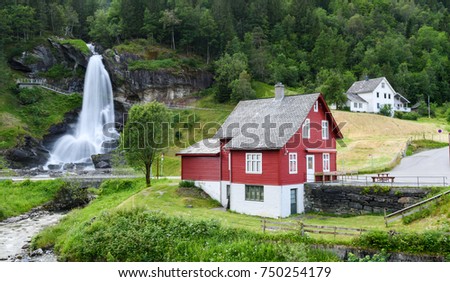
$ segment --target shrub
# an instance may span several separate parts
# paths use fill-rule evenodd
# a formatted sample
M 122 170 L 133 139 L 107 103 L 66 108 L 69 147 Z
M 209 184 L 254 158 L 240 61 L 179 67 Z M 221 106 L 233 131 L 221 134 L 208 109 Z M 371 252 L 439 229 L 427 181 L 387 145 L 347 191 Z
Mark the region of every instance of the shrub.
M 268 235 L 241 230 L 224 228 L 216 221 L 207 220 L 195 221 L 182 218 L 166 216 L 160 213 L 149 213 L 139 209 L 125 211 L 121 210 L 104 214 L 88 224 L 81 225 L 77 231 L 71 233 L 69 238 L 63 244 L 61 259 L 65 260 L 80 261 L 135 261 L 158 262 L 181 261 L 302 261 L 308 260 L 308 247 L 301 243 L 294 243 Z
M 179 63 L 172 59 L 163 59 L 161 60 L 141 60 L 130 62 L 128 67 L 130 71 L 138 70 L 142 70 L 155 71 L 165 69 L 179 69 L 180 67 Z
M 402 119 L 407 120 L 418 120 L 419 116 L 419 114 L 414 112 L 410 112 L 408 113 L 404 113 Z
M 450 254 L 450 236 L 444 233 L 436 231 L 426 231 L 422 233 L 404 232 L 406 233 L 397 233 L 393 232 L 389 233 L 381 231 L 373 231 L 362 234 L 362 236 L 354 241 L 355 245 L 368 248 L 384 249 L 389 252 L 395 251 L 399 252 L 418 253 L 442 254 L 446 255 Z
M 379 114 L 386 116 L 392 116 L 392 108 L 390 104 L 384 104 L 381 108 Z
M 194 181 L 187 180 L 183 180 L 179 182 L 179 187 L 182 188 L 192 188 L 196 187 Z
M 382 249 L 381 253 L 374 254 L 371 258 L 369 255 L 367 255 L 362 258 L 358 258 L 357 256 L 350 252 L 348 256 L 348 262 L 387 262 L 389 258 L 390 255 L 383 249 Z
M 41 94 L 42 96 L 41 90 L 38 88 L 23 88 L 18 92 L 17 97 L 18 100 L 21 105 L 28 105 L 33 104 L 37 102 L 41 99 Z
M 112 194 L 118 192 L 129 190 L 133 190 L 135 188 L 136 182 L 132 180 L 122 180 L 116 179 L 118 180 L 109 180 L 105 181 L 100 185 L 99 189 L 99 193 L 102 195 L 107 195 Z

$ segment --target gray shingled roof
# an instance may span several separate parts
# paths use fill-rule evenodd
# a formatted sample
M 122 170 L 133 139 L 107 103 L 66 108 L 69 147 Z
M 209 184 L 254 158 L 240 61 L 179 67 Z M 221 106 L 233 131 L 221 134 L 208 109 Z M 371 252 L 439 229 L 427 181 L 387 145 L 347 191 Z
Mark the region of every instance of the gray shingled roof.
M 181 151 L 176 154 L 178 155 L 212 155 L 219 154 L 220 150 L 220 140 L 215 138 L 209 138 L 200 141 L 189 147 L 184 149 Z
M 352 86 L 347 90 L 347 93 L 352 93 L 354 94 L 371 92 L 378 86 L 385 77 L 378 77 L 380 78 L 368 79 L 370 80 L 365 80 L 354 82 Z
M 368 103 L 368 102 L 358 95 L 356 94 L 351 93 L 347 93 L 347 98 L 352 101 L 357 102 L 359 102 Z
M 405 97 L 399 93 L 397 93 L 396 92 L 395 97 L 399 97 L 399 101 L 400 100 L 404 102 L 409 103 L 411 102 Z
M 214 137 L 221 139 L 231 139 L 225 147 L 232 149 L 251 149 L 255 150 L 270 149 L 277 149 L 282 148 L 297 131 L 301 126 L 318 98 L 321 94 L 318 93 L 314 94 L 310 94 L 284 97 L 281 101 L 277 101 L 274 99 L 261 99 L 257 100 L 241 101 L 232 112 Z M 272 129 L 270 130 L 264 126 L 265 120 L 270 121 Z

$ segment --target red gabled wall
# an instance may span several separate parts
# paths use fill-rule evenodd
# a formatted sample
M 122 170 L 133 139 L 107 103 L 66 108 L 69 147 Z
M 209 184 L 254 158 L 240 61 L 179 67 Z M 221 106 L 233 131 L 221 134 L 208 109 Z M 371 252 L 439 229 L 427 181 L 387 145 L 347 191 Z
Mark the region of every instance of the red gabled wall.
M 182 156 L 182 179 L 185 180 L 213 181 L 220 181 L 220 156 L 210 157 L 191 156 L 193 157 L 186 156 Z
M 336 149 L 336 138 L 338 137 L 335 132 L 332 131 L 333 124 L 330 116 L 326 113 L 326 109 L 321 98 L 319 98 L 319 103 L 318 112 L 314 112 L 313 107 L 307 116 L 310 120 L 311 131 L 310 129 L 310 139 L 302 139 L 302 126 L 288 142 L 285 147 L 280 152 L 280 183 L 283 185 L 302 183 L 306 182 L 306 155 L 315 155 L 315 172 L 323 172 L 323 161 L 322 152 L 307 152 L 306 149 Z M 298 174 L 289 174 L 289 153 L 293 153 L 297 152 Z M 328 120 L 329 140 L 322 140 L 322 120 Z M 336 152 L 326 152 L 330 154 L 330 171 L 336 171 Z
M 273 150 L 271 151 L 232 151 L 231 156 L 231 164 L 232 168 L 231 177 L 233 183 L 250 184 L 280 185 L 279 172 L 279 150 Z M 246 153 L 262 153 L 262 174 L 246 174 Z

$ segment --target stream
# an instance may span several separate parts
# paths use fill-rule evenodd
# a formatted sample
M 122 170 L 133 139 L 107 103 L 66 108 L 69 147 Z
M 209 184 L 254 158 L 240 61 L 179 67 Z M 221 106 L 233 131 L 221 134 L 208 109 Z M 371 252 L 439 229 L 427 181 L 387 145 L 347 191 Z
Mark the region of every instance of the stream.
M 9 218 L 1 222 L 0 223 L 0 261 L 21 261 L 25 262 L 32 261 L 47 262 L 58 261 L 52 251 L 44 251 L 39 249 L 31 253 L 29 251 L 29 247 L 32 237 L 37 234 L 46 227 L 56 224 L 65 214 L 59 213 L 53 213 L 46 211 L 38 210 L 34 210 L 30 212 L 16 217 Z

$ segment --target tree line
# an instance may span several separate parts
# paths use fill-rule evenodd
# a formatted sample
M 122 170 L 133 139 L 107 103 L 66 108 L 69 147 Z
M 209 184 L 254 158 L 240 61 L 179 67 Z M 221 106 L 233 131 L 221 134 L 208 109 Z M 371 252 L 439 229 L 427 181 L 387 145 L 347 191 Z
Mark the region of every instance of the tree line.
M 328 102 L 344 103 L 345 97 L 342 93 L 355 81 L 363 78 L 385 76 L 395 88 L 412 102 L 424 100 L 428 97 L 439 104 L 450 100 L 450 64 L 448 59 L 450 51 L 450 19 L 449 15 L 450 1 L 425 0 L 252 0 L 124 0 L 5 0 L 0 5 L 0 35 L 4 44 L 26 40 L 49 33 L 69 37 L 77 37 L 98 42 L 104 47 L 110 47 L 128 40 L 146 38 L 151 42 L 163 44 L 182 53 L 200 55 L 216 72 L 217 99 L 221 102 L 250 98 L 254 95 L 249 81 L 256 80 L 272 84 L 279 81 L 305 92 L 320 91 L 324 93 Z

